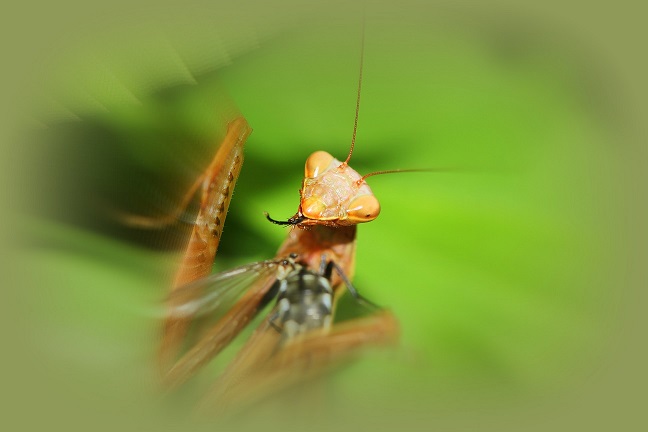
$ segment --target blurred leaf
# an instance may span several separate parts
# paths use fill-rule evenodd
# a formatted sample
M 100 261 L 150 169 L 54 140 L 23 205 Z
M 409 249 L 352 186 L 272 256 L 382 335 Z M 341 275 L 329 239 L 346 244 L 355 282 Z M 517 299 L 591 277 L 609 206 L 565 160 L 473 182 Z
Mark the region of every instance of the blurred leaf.
M 395 419 L 434 407 L 432 411 L 535 397 L 591 373 L 615 312 L 618 250 L 613 199 L 618 163 L 612 144 L 614 118 L 589 104 L 590 97 L 605 99 L 604 91 L 594 86 L 584 93 L 579 79 L 591 69 L 586 59 L 572 57 L 572 45 L 544 37 L 549 30 L 535 32 L 472 16 L 441 15 L 429 20 L 368 13 L 366 26 L 365 71 L 357 143 L 351 164 L 362 172 L 399 168 L 452 167 L 452 172 L 371 177 L 370 182 L 384 209 L 378 220 L 359 228 L 356 286 L 365 296 L 394 310 L 402 325 L 402 351 L 393 358 L 369 356 L 321 385 L 344 419 L 353 413 L 400 412 Z M 138 245 L 156 243 L 98 222 L 102 208 L 87 211 L 96 195 L 112 205 L 157 213 L 167 211 L 199 169 L 201 157 L 210 154 L 222 129 L 222 86 L 255 129 L 246 147 L 246 160 L 232 203 L 216 267 L 220 269 L 272 256 L 287 232 L 263 220 L 263 210 L 278 217 L 292 215 L 297 208 L 303 161 L 312 152 L 323 148 L 341 159 L 347 154 L 352 130 L 361 33 L 356 21 L 323 21 L 288 29 L 258 42 L 258 49 L 231 57 L 218 50 L 217 59 L 203 64 L 185 53 L 202 54 L 190 37 L 168 52 L 162 67 L 135 56 L 120 64 L 124 71 L 137 73 L 140 60 L 147 65 L 139 79 L 121 80 L 137 104 L 99 87 L 103 80 L 87 81 L 96 102 L 109 109 L 86 115 L 76 106 L 71 110 L 78 119 L 48 128 L 37 142 L 58 158 L 51 167 L 61 184 L 45 206 L 60 223 L 88 228 L 105 235 L 78 241 L 74 228 L 62 239 L 57 225 L 51 225 L 52 244 L 84 243 L 90 250 L 112 250 L 99 262 L 89 259 L 87 251 L 36 247 L 33 256 L 51 276 L 51 288 L 60 292 L 55 312 L 75 327 L 94 322 L 89 331 L 101 341 L 115 343 L 127 358 L 148 342 L 153 353 L 156 341 L 124 338 L 124 332 L 144 333 L 137 313 L 165 294 L 164 275 L 172 272 L 167 253 L 141 250 Z M 121 325 L 109 320 L 121 301 L 130 305 Z M 139 266 L 157 269 L 146 274 L 153 284 L 132 273 Z M 152 367 L 152 356 L 136 366 L 139 371 Z M 69 337 L 66 344 L 83 343 L 84 338 Z M 40 317 L 56 331 L 62 324 L 46 320 Z M 142 282 L 147 295 L 134 295 Z M 76 352 L 73 346 L 61 345 L 61 351 Z M 46 229 L 32 236 L 47 239 Z M 158 204 L 141 202 L 146 195 Z

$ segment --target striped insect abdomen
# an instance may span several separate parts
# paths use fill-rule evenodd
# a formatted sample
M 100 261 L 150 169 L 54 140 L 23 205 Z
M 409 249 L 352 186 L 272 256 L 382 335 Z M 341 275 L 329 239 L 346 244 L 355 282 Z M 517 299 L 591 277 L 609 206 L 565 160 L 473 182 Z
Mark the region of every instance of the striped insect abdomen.
M 292 272 L 280 284 L 278 299 L 278 321 L 285 339 L 291 339 L 297 336 L 316 329 L 327 329 L 331 326 L 332 314 L 332 297 L 333 293 L 329 279 L 317 273 L 308 270 L 303 267 Z

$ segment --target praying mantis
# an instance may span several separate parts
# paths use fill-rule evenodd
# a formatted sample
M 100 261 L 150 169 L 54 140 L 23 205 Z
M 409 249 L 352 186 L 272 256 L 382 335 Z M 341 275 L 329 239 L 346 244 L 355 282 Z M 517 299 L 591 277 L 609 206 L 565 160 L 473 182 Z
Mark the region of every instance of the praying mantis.
M 341 162 L 325 151 L 314 152 L 306 161 L 298 211 L 286 221 L 273 220 L 266 212 L 267 219 L 275 224 L 291 226 L 290 232 L 273 259 L 246 265 L 214 275 L 210 274 L 233 190 L 243 162 L 243 147 L 252 129 L 242 116 L 229 123 L 227 133 L 213 160 L 188 193 L 192 195 L 200 188 L 200 208 L 188 245 L 168 299 L 159 357 L 164 383 L 171 388 L 180 386 L 223 350 L 236 336 L 268 303 L 277 298 L 276 304 L 216 382 L 203 406 L 220 408 L 256 398 L 319 373 L 363 347 L 395 343 L 399 333 L 397 320 L 390 311 L 377 307 L 360 295 L 351 282 L 354 275 L 357 225 L 373 221 L 380 214 L 380 204 L 365 180 L 368 176 L 400 171 L 381 171 L 362 176 L 349 166 L 355 143 L 361 94 L 363 54 L 361 54 L 355 117 L 351 146 L 346 160 Z M 370 311 L 368 315 L 333 325 L 336 302 L 346 288 L 360 305 Z M 202 329 L 192 345 L 183 350 L 195 321 L 215 312 L 221 314 L 216 322 Z

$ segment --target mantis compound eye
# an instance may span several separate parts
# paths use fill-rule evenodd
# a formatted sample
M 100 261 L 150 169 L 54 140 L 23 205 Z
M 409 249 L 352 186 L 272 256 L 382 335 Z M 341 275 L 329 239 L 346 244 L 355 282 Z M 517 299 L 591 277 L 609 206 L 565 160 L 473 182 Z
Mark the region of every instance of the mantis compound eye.
M 327 152 L 323 151 L 317 151 L 310 155 L 306 161 L 305 168 L 305 178 L 314 178 L 316 177 L 326 170 L 334 159 L 332 155 Z
M 380 212 L 380 205 L 377 199 L 372 195 L 364 195 L 354 199 L 349 205 L 347 211 L 347 220 L 350 222 L 357 223 L 368 222 L 376 219 Z

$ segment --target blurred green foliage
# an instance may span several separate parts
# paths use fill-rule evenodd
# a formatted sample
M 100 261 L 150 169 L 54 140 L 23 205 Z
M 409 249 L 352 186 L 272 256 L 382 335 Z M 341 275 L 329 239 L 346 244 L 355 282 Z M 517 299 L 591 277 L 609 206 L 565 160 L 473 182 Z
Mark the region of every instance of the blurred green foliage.
M 609 112 L 594 69 L 567 44 L 559 45 L 530 30 L 481 21 L 405 20 L 379 14 L 367 17 L 364 78 L 357 143 L 351 164 L 361 173 L 394 168 L 437 168 L 447 171 L 372 177 L 369 182 L 383 206 L 380 218 L 359 228 L 356 285 L 365 296 L 392 309 L 402 323 L 402 346 L 390 353 L 371 353 L 321 384 L 321 397 L 332 405 L 326 412 L 304 414 L 325 422 L 331 408 L 341 420 L 376 428 L 422 423 L 437 413 L 534 400 L 575 384 L 590 373 L 605 346 L 617 299 L 613 286 L 620 244 L 615 239 L 613 193 L 618 160 L 612 147 L 615 117 Z M 176 234 L 153 233 L 145 239 L 95 223 L 100 210 L 83 212 L 97 203 L 113 202 L 122 190 L 127 208 L 144 195 L 166 202 L 152 213 L 167 210 L 200 167 L 200 156 L 210 155 L 222 132 L 223 110 L 232 99 L 255 130 L 246 145 L 246 159 L 227 220 L 216 270 L 271 257 L 287 232 L 264 221 L 263 210 L 280 219 L 295 213 L 305 157 L 323 148 L 342 160 L 347 153 L 352 130 L 361 32 L 356 20 L 299 25 L 244 45 L 246 49 L 198 50 L 188 42 L 157 51 L 155 41 L 146 56 L 133 47 L 123 63 L 101 63 L 97 70 L 111 74 L 84 74 L 92 99 L 105 109 L 91 110 L 70 92 L 66 106 L 79 119 L 54 125 L 41 136 L 40 145 L 55 142 L 52 132 L 82 127 L 86 133 L 74 136 L 83 152 L 71 154 L 70 133 L 47 150 L 60 156 L 47 172 L 66 172 L 54 200 L 61 210 L 28 221 L 31 245 L 24 253 L 28 263 L 39 262 L 39 274 L 30 273 L 35 289 L 27 291 L 25 309 L 37 317 L 30 350 L 56 373 L 37 372 L 68 396 L 56 402 L 48 392 L 36 396 L 36 402 L 54 408 L 55 416 L 71 412 L 68 403 L 78 398 L 104 417 L 123 411 L 133 426 L 151 414 L 174 419 L 173 410 L 159 414 L 153 374 L 160 300 L 164 297 L 177 253 L 150 247 L 150 236 Z M 151 69 L 164 77 L 142 85 Z M 210 56 L 211 68 L 198 68 L 202 56 Z M 85 166 L 82 185 L 75 173 L 79 164 Z M 70 184 L 84 187 L 70 194 Z

